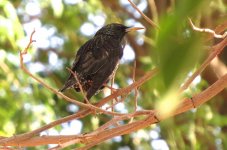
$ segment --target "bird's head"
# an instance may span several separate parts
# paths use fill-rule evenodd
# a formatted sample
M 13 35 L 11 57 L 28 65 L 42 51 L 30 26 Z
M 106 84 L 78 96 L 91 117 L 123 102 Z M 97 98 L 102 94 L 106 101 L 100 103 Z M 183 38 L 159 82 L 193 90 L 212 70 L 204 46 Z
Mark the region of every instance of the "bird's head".
M 96 32 L 95 36 L 104 35 L 108 35 L 114 37 L 112 38 L 117 38 L 121 40 L 127 32 L 134 31 L 142 29 L 145 29 L 141 27 L 128 27 L 124 25 L 116 23 L 111 23 L 113 24 L 109 24 L 103 27 L 99 30 Z

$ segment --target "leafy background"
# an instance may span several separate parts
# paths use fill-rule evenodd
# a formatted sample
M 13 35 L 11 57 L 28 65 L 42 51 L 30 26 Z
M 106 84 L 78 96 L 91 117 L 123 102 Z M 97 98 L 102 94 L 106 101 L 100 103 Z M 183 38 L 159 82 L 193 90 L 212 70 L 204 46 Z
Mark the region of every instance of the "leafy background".
M 160 30 L 155 29 L 140 16 L 131 6 L 127 0 L 117 0 L 113 1 L 101 0 L 13 0 L 0 0 L 0 108 L 0 136 L 7 136 L 28 132 L 57 119 L 79 111 L 79 107 L 68 103 L 49 91 L 32 79 L 21 70 L 19 64 L 19 50 L 23 50 L 27 44 L 32 30 L 36 30 L 34 37 L 36 41 L 25 58 L 25 63 L 29 70 L 44 80 L 48 84 L 57 89 L 61 87 L 68 75 L 66 68 L 72 64 L 77 49 L 93 35 L 102 26 L 109 23 L 116 22 L 131 26 L 144 26 L 146 30 L 128 34 L 126 38 L 128 43 L 125 49 L 123 58 L 117 73 L 114 86 L 118 88 L 125 87 L 132 82 L 133 62 L 137 62 L 136 78 L 140 77 L 147 71 L 156 66 L 160 69 L 160 74 L 142 86 L 139 91 L 138 104 L 138 109 L 149 109 L 160 108 L 164 111 L 174 107 L 178 100 L 175 96 L 177 90 L 185 80 L 201 63 L 209 52 L 203 48 L 211 45 L 218 40 L 206 41 L 207 34 L 196 33 L 192 30 L 186 17 L 191 17 L 197 26 L 213 28 L 227 20 L 227 0 L 199 0 L 195 1 L 187 0 L 134 0 L 134 2 L 145 14 L 159 25 Z M 94 147 L 94 149 L 117 149 L 121 150 L 136 149 L 212 149 L 227 149 L 227 108 L 227 91 L 225 90 L 209 102 L 196 109 L 153 125 L 147 128 L 128 135 L 116 137 Z M 75 134 L 92 131 L 107 121 L 110 117 L 101 115 L 91 116 L 78 120 L 74 120 L 42 133 L 42 135 Z M 215 81 L 215 74 L 211 68 L 207 68 L 201 76 L 197 77 L 185 94 L 190 96 L 201 91 Z M 117 105 L 114 110 L 124 113 L 133 111 L 133 101 L 134 93 L 130 93 L 125 102 Z M 69 89 L 65 94 L 76 99 L 82 100 L 81 94 Z M 109 92 L 106 88 L 104 91 L 92 98 L 92 103 L 107 95 Z M 219 55 L 222 62 L 227 64 L 226 50 Z M 156 12 L 152 5 L 153 1 L 157 5 Z M 28 149 L 41 149 L 45 147 L 25 148 Z M 79 146 L 75 145 L 70 148 Z

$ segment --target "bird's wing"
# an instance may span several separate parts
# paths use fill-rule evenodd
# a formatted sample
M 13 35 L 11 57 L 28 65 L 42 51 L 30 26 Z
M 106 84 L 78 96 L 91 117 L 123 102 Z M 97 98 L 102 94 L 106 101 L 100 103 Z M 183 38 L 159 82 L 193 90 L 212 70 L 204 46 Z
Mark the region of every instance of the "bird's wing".
M 78 63 L 79 65 L 80 63 L 80 67 L 78 67 L 77 71 L 81 73 L 81 74 L 86 76 L 94 74 L 104 66 L 108 61 L 109 54 L 108 53 L 105 49 L 106 48 L 95 47 L 93 44 L 93 48 L 86 53 L 83 57 Z M 98 55 L 96 54 L 94 54 L 94 52 L 98 53 Z M 95 48 L 95 52 L 94 50 Z
M 118 46 L 120 45 L 113 45 L 109 43 L 110 42 L 99 38 L 93 38 L 84 44 L 78 51 L 72 67 L 71 70 L 75 72 L 81 77 L 87 78 L 88 77 L 96 73 L 101 69 L 103 68 L 103 66 L 108 64 L 109 63 L 109 53 L 110 49 L 116 49 L 123 48 Z M 70 87 L 76 83 L 75 78 L 73 74 L 70 74 L 70 75 L 63 88 L 63 91 L 69 87 Z M 110 68 L 106 68 L 101 72 L 107 72 L 104 70 L 112 70 L 115 68 L 111 69 L 112 68 L 110 64 Z
M 113 39 L 98 38 L 94 38 L 93 40 L 90 48 L 80 61 L 77 63 L 81 65 L 78 68 L 82 69 L 77 71 L 80 72 L 84 75 L 91 75 L 97 73 L 100 69 L 104 70 L 101 72 L 112 72 L 114 69 L 116 65 L 115 63 L 113 64 L 112 65 L 114 59 L 116 59 L 117 62 L 122 56 L 123 54 L 123 49 L 122 45 L 116 44 L 114 44 Z M 103 65 L 104 66 L 109 66 L 104 69 Z
M 96 73 L 102 66 L 108 62 L 108 53 L 104 47 L 100 45 L 104 45 L 103 44 L 102 42 L 106 42 L 98 39 L 91 39 L 82 46 L 78 51 L 75 59 L 72 66 L 71 70 L 80 74 L 85 75 L 90 75 Z M 72 74 L 71 76 L 73 76 Z
M 87 50 L 88 52 L 90 48 L 92 43 L 92 39 L 88 41 L 83 45 L 81 46 L 77 52 L 76 56 L 71 69 L 73 71 L 75 71 L 77 67 L 77 63 L 78 63 L 82 55 L 86 54 L 87 52 Z
M 72 71 L 75 72 L 78 66 L 78 62 L 80 61 L 83 54 L 86 54 L 89 49 L 90 45 L 92 42 L 92 40 L 87 41 L 84 45 L 81 46 L 76 55 L 75 59 L 71 68 Z M 76 81 L 74 76 L 71 72 L 68 78 L 64 84 L 63 89 L 62 87 L 59 91 L 63 92 L 64 91 L 74 85 Z

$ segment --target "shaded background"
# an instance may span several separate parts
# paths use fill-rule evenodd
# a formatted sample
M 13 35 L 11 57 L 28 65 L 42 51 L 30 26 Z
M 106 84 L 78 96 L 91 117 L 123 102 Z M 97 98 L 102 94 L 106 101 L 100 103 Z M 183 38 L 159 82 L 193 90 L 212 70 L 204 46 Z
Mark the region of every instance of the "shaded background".
M 142 86 L 139 91 L 138 104 L 138 109 L 154 109 L 158 101 L 164 101 L 170 91 L 176 91 L 189 75 L 198 67 L 208 54 L 208 49 L 204 50 L 203 46 L 209 46 L 219 41 L 215 40 L 206 41 L 207 34 L 193 32 L 186 17 L 191 17 L 197 26 L 207 27 L 212 29 L 226 21 L 227 0 L 199 0 L 194 2 L 190 0 L 133 0 L 139 9 L 158 24 L 161 30 L 158 32 L 141 17 L 131 6 L 127 0 L 41 0 L 10 0 L 0 0 L 0 136 L 7 136 L 28 132 L 52 121 L 74 113 L 80 109 L 76 106 L 68 103 L 46 89 L 20 70 L 19 63 L 19 50 L 23 50 L 26 46 L 32 31 L 36 30 L 34 37 L 36 41 L 25 57 L 24 61 L 29 70 L 44 80 L 50 85 L 57 89 L 61 87 L 68 75 L 66 68 L 72 64 L 77 49 L 85 42 L 94 35 L 96 31 L 106 24 L 116 22 L 131 26 L 144 26 L 146 30 L 128 34 L 126 38 L 128 43 L 124 51 L 124 55 L 116 75 L 114 87 L 118 88 L 125 87 L 132 82 L 133 62 L 137 62 L 136 78 L 140 77 L 147 71 L 156 66 L 160 69 L 160 74 Z M 171 149 L 227 149 L 227 108 L 227 91 L 225 90 L 209 102 L 196 109 L 166 120 L 128 135 L 115 137 L 93 148 L 96 149 L 117 149 L 121 150 L 140 149 L 166 150 Z M 107 115 L 90 116 L 85 118 L 68 122 L 42 133 L 42 135 L 77 134 L 92 131 L 110 119 Z M 184 95 L 190 96 L 203 90 L 216 80 L 218 77 L 211 65 L 204 72 L 202 76 L 198 76 Z M 133 111 L 133 101 L 134 93 L 132 92 L 123 103 L 116 105 L 115 110 L 124 113 Z M 80 93 L 69 90 L 64 94 L 79 100 L 83 99 Z M 110 91 L 107 89 L 92 98 L 92 103 L 108 95 Z M 168 97 L 167 109 L 176 104 L 176 97 Z M 226 49 L 220 55 L 220 63 L 227 63 Z M 219 64 L 214 68 L 219 70 Z M 39 149 L 43 147 L 25 149 Z

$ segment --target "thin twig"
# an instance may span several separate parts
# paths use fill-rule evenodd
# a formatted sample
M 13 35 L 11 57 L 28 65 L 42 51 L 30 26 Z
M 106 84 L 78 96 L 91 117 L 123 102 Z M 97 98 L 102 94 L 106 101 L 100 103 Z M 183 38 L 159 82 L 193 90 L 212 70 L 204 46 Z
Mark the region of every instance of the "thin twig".
M 135 91 L 134 102 L 134 113 L 137 109 L 137 107 L 138 103 L 137 105 L 138 101 L 137 99 L 138 97 L 138 87 L 135 87 Z M 136 67 L 136 61 L 134 61 L 133 74 L 132 80 L 133 78 L 133 84 L 135 81 Z
M 113 86 L 115 78 L 115 73 L 114 71 L 113 76 L 111 80 L 111 94 L 113 94 Z M 114 102 L 114 98 L 111 102 L 111 106 L 112 106 Z M 111 107 L 111 111 L 114 111 L 114 107 Z
M 152 14 L 151 14 L 153 17 L 154 22 L 157 22 L 158 24 L 158 13 L 156 5 L 154 0 L 148 0 L 148 3 L 150 7 Z
M 115 106 L 119 103 L 123 102 L 127 96 L 125 95 L 126 96 L 121 96 L 123 97 L 119 100 L 115 101 L 115 103 L 114 103 L 110 106 L 105 109 L 107 110 Z
M 29 48 L 33 42 L 35 42 L 37 41 L 33 40 L 33 36 L 35 32 L 35 28 L 31 34 L 29 42 L 27 46 L 23 51 L 24 52 L 21 52 L 22 55 L 27 54 L 27 52 Z
M 112 87 L 107 84 L 103 84 L 103 86 L 113 91 L 112 95 L 114 92 L 115 91 L 119 90 L 117 89 Z
M 135 87 L 134 92 L 135 92 L 134 101 L 134 112 L 136 112 L 137 108 L 137 107 L 138 103 L 137 105 L 138 99 L 137 101 L 138 95 L 138 87 Z M 135 81 L 136 67 L 136 59 L 134 62 L 133 68 L 133 72 L 132 76 L 133 84 Z M 134 117 L 132 117 L 129 122 L 130 123 L 133 121 Z
M 199 28 L 195 26 L 190 18 L 188 18 L 189 21 L 191 26 L 193 29 L 194 30 L 199 32 L 203 32 L 211 34 L 212 36 L 216 38 L 220 38 L 224 39 L 227 35 L 227 31 L 222 34 L 216 34 L 215 31 L 211 30 L 213 29 L 205 28 Z
M 141 11 L 139 9 L 131 0 L 128 0 L 129 2 L 132 6 L 134 8 L 141 14 L 146 21 L 154 27 L 158 29 L 159 29 L 159 26 L 156 24 L 149 18 Z
M 91 104 L 90 103 L 87 98 L 85 94 L 82 86 L 78 78 L 77 73 L 72 71 L 71 69 L 67 67 L 66 69 L 71 73 L 75 76 L 74 77 L 76 80 L 79 86 L 81 92 L 87 104 Z

